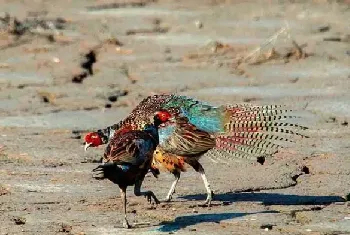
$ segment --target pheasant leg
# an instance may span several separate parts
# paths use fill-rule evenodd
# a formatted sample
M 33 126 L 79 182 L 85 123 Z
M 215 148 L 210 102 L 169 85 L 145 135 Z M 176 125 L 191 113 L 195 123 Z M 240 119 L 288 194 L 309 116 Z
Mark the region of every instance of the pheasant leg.
M 139 180 L 135 182 L 134 192 L 135 196 L 145 196 L 150 204 L 152 203 L 152 199 L 157 204 L 161 203 L 160 202 L 152 191 L 147 191 L 141 192 L 141 187 L 143 180 Z
M 182 173 L 178 172 L 176 173 L 174 173 L 175 178 L 174 182 L 173 182 L 171 187 L 168 193 L 166 199 L 165 197 L 164 201 L 169 202 L 171 201 L 172 197 L 172 196 L 175 192 L 175 189 L 178 182 L 180 178 L 180 174 Z
M 131 228 L 131 227 L 128 222 L 127 218 L 126 209 L 126 202 L 127 204 L 126 197 L 126 188 L 122 188 L 120 189 L 121 195 L 124 211 L 124 216 L 123 227 L 129 229 L 127 228 Z
M 207 191 L 207 197 L 205 202 L 203 203 L 206 204 L 209 206 L 211 205 L 211 202 L 213 198 L 212 195 L 213 197 L 213 192 L 210 187 L 210 185 L 206 177 L 204 170 L 202 171 L 204 172 L 200 172 L 202 178 L 206 189 Z
M 194 162 L 188 162 L 194 169 L 196 172 L 200 173 L 206 189 L 207 193 L 207 197 L 204 203 L 204 205 L 206 205 L 210 206 L 214 195 L 206 176 L 205 173 L 203 166 L 197 161 L 192 161 Z

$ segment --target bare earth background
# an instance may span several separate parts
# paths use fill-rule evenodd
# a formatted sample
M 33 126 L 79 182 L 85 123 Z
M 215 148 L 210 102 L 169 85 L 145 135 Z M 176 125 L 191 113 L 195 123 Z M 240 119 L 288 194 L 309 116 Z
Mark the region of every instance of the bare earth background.
M 350 234 L 350 177 L 350 23 L 350 1 L 244 1 L 204 0 L 182 1 L 166 0 L 133 2 L 68 0 L 52 1 L 37 0 L 31 1 L 0 0 L 0 37 L 0 234 L 173 234 L 300 234 L 321 235 Z M 96 167 L 105 147 L 83 152 L 83 138 L 86 132 L 115 123 L 125 117 L 140 100 L 149 95 L 164 92 L 174 92 L 195 97 L 216 104 L 228 103 L 283 104 L 300 111 L 301 118 L 296 121 L 310 127 L 307 134 L 311 137 L 286 148 L 262 166 L 254 162 L 238 162 L 231 165 L 215 164 L 204 157 L 202 161 L 216 196 L 212 208 L 196 206 L 205 199 L 205 189 L 199 176 L 191 169 L 181 177 L 173 202 L 151 207 L 144 198 L 137 198 L 129 191 L 128 215 L 132 223 L 150 222 L 127 231 L 121 228 L 122 211 L 118 188 L 108 181 L 97 182 L 91 178 L 91 170 Z M 159 198 L 164 198 L 173 179 L 169 173 L 162 173 L 159 179 L 148 176 L 144 183 L 144 189 L 152 189 Z

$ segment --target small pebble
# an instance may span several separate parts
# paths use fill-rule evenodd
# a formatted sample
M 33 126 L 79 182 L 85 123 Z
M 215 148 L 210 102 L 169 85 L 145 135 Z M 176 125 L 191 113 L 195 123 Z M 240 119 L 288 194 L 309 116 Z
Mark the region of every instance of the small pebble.
M 60 59 L 56 57 L 55 57 L 51 60 L 55 63 L 60 63 Z
M 113 96 L 109 96 L 108 99 L 110 102 L 116 102 L 118 98 L 116 95 L 111 95 Z
M 196 23 L 195 24 L 198 29 L 201 29 L 203 26 L 202 22 L 198 20 L 194 22 Z

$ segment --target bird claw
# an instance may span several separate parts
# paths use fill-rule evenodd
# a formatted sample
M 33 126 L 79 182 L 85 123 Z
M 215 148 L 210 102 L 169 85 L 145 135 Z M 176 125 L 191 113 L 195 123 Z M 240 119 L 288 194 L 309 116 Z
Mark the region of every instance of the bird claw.
M 205 201 L 201 206 L 205 206 L 210 207 L 211 206 L 211 202 L 213 199 L 214 194 L 212 190 L 210 194 L 209 193 Z
M 148 202 L 151 204 L 152 204 L 152 198 L 156 204 L 160 204 L 160 202 L 153 193 L 148 193 L 144 196 L 146 197 Z
M 211 205 L 212 198 L 210 198 L 212 197 L 208 198 L 205 200 L 204 205 L 207 205 L 209 208 Z
M 170 197 L 166 197 L 166 198 L 162 200 L 165 202 L 170 202 L 172 198 Z
M 123 223 L 123 227 L 127 229 L 130 229 L 131 227 L 128 222 L 129 221 L 124 221 Z
M 103 169 L 99 168 L 97 168 L 93 170 L 92 177 L 98 180 L 102 180 L 106 177 L 104 177 L 104 173 Z

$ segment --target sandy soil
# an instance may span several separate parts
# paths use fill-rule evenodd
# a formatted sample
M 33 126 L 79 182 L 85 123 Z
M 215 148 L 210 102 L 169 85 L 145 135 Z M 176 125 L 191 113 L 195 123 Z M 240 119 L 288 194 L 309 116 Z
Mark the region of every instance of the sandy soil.
M 23 1 L 1 0 L 0 37 L 0 234 L 215 234 L 300 234 L 321 235 L 350 234 L 350 177 L 350 91 L 350 13 L 348 1 L 234 1 L 207 0 L 179 1 L 168 0 L 148 1 Z M 124 117 L 144 96 L 164 92 L 175 92 L 215 103 L 284 104 L 296 110 L 301 117 L 297 122 L 311 127 L 307 134 L 311 137 L 286 148 L 262 166 L 254 162 L 238 162 L 230 165 L 214 164 L 204 157 L 202 161 L 215 193 L 215 200 L 211 208 L 197 206 L 205 199 L 205 191 L 200 176 L 190 169 L 182 176 L 173 201 L 155 206 L 148 205 L 145 199 L 136 197 L 129 191 L 128 215 L 135 228 L 127 231 L 121 227 L 122 213 L 118 188 L 108 181 L 94 181 L 90 171 L 97 165 L 103 151 L 103 147 L 84 153 L 82 136 L 88 131 L 115 123 Z M 165 197 L 173 178 L 169 173 L 162 173 L 160 178 L 147 177 L 143 188 L 152 189 L 159 198 Z

